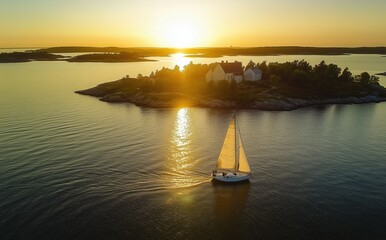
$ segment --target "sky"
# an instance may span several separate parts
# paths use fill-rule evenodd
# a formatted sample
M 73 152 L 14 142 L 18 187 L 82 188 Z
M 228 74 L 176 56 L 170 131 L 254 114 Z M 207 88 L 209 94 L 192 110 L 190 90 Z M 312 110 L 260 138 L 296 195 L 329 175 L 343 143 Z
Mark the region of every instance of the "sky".
M 156 47 L 230 47 L 279 46 L 346 46 L 350 47 L 365 46 L 386 46 L 386 0 L 236 0 L 104 0 L 0 0 L 0 48 L 25 47 L 82 46 Z

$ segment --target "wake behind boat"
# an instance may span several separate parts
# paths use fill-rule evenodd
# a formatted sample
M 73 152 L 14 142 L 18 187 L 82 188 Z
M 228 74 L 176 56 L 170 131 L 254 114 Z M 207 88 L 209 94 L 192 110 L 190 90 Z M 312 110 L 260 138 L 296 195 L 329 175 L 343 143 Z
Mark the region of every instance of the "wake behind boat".
M 212 173 L 212 178 L 219 181 L 226 182 L 237 182 L 247 180 L 251 177 L 251 172 L 243 146 L 239 129 L 237 125 L 236 118 L 235 114 L 233 114 L 231 121 L 229 125 L 225 139 L 215 168 Z

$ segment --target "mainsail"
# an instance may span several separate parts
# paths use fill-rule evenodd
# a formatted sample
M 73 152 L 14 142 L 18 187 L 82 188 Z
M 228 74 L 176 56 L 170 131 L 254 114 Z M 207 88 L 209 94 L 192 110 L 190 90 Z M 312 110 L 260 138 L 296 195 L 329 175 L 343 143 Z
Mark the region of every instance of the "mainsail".
M 217 169 L 232 170 L 234 170 L 236 166 L 235 167 L 236 161 L 236 129 L 235 118 L 233 117 L 228 128 L 224 143 L 219 156 L 217 163 Z
M 238 133 L 239 145 L 239 164 L 238 171 L 242 172 L 249 173 L 251 172 L 247 159 L 243 146 L 240 133 Z

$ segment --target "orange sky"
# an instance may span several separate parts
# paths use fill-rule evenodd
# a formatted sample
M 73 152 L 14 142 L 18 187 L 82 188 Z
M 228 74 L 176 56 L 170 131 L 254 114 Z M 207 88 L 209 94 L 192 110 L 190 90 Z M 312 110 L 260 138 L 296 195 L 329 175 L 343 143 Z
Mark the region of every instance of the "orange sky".
M 177 0 L 162 1 L 150 0 L 133 1 L 117 0 L 108 1 L 96 0 L 68 1 L 52 0 L 36 0 L 32 1 L 10 0 L 3 0 L 0 9 L 0 28 L 2 35 L 0 39 L 0 47 L 39 47 L 80 45 L 84 46 L 159 47 L 204 47 L 227 46 L 241 47 L 290 45 L 305 46 L 386 46 L 386 15 L 383 11 L 386 7 L 386 0 L 343 0 L 337 1 L 327 0 L 323 1 L 305 0 L 273 0 L 269 1 L 251 0 L 232 1 L 228 0 L 197 0 L 193 1 Z

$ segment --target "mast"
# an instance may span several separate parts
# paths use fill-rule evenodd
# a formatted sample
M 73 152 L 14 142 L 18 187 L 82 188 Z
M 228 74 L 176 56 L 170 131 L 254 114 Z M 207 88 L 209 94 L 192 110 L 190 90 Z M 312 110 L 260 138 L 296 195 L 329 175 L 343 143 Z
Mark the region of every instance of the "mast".
M 234 131 L 235 137 L 235 158 L 236 156 L 235 163 L 235 173 L 237 173 L 239 167 L 238 164 L 239 166 L 239 161 L 237 141 L 237 128 L 236 115 L 235 113 L 237 112 L 234 112 L 233 115 L 235 126 L 234 130 L 235 132 Z

